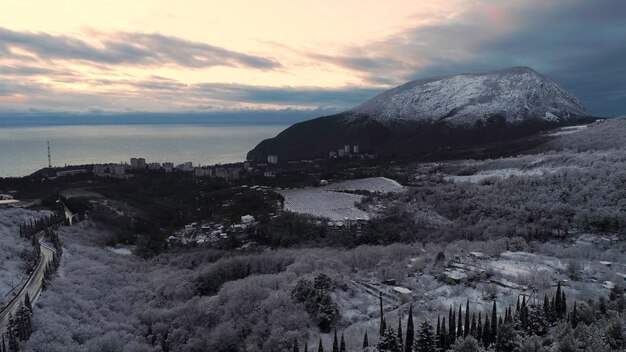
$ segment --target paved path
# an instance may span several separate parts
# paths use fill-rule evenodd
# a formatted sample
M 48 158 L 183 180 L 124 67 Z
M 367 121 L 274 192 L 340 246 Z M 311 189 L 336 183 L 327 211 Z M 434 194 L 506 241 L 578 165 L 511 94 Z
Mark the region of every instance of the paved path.
M 47 264 L 52 261 L 55 251 L 54 249 L 43 244 L 40 238 L 40 246 L 41 250 L 40 259 L 37 266 L 17 295 L 0 311 L 0 332 L 4 333 L 7 327 L 10 314 L 14 315 L 24 301 L 26 293 L 27 291 L 33 304 L 40 295 L 42 282 L 45 270 Z M 37 236 L 43 235 L 43 233 L 38 233 Z

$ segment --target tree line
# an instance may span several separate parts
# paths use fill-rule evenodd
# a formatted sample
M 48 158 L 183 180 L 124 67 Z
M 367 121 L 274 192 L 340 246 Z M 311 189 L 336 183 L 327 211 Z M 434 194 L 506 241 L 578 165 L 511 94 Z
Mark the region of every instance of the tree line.
M 382 293 L 379 297 L 380 309 L 379 338 L 376 344 L 371 344 L 366 331 L 359 351 L 398 352 L 435 352 L 452 351 L 457 352 L 494 350 L 498 352 L 511 352 L 520 351 L 520 337 L 541 337 L 547 335 L 550 329 L 560 324 L 572 329 L 576 329 L 584 319 L 575 302 L 572 309 L 568 309 L 567 297 L 559 281 L 554 296 L 544 295 L 543 300 L 535 298 L 531 300 L 525 295 L 518 297 L 516 305 L 506 307 L 503 314 L 498 312 L 497 301 L 493 301 L 491 312 L 483 317 L 481 312 L 471 312 L 468 299 L 463 310 L 463 304 L 456 309 L 450 306 L 447 317 L 438 315 L 435 328 L 426 318 L 415 330 L 413 316 L 413 305 L 410 306 L 405 330 L 403 336 L 402 319 L 398 318 L 398 326 L 396 330 L 388 324 L 383 308 Z M 621 324 L 617 326 L 609 326 L 604 339 L 610 350 L 620 350 L 626 346 L 626 341 Z M 624 313 L 624 293 L 620 288 L 612 289 L 609 299 L 614 302 L 620 315 Z M 344 335 L 339 339 L 335 329 L 331 352 L 347 352 Z M 292 352 L 309 352 L 307 342 L 301 350 L 297 339 L 292 346 Z M 601 313 L 607 314 L 607 302 L 602 296 L 598 304 Z M 325 348 L 320 338 L 317 348 L 317 352 L 324 352 Z
M 65 220 L 56 214 L 51 216 L 45 217 L 26 223 L 20 224 L 20 236 L 31 239 L 37 251 L 39 257 L 40 250 L 39 241 L 37 235 L 40 231 L 44 231 L 44 236 L 51 242 L 55 250 L 52 260 L 46 264 L 42 280 L 41 287 L 42 291 L 46 289 L 58 269 L 63 251 L 62 244 L 57 233 L 52 227 Z M 17 352 L 21 350 L 21 344 L 29 339 L 33 331 L 32 324 L 33 308 L 31 298 L 27 291 L 24 300 L 14 315 L 10 313 L 8 326 L 5 332 L 2 333 L 2 337 L 0 345 L 0 352 Z

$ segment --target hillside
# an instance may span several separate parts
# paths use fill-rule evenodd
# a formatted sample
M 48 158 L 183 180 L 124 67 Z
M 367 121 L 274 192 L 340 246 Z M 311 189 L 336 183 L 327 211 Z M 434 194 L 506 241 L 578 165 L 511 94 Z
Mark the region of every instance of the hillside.
M 568 149 L 581 151 L 594 150 L 620 149 L 626 146 L 626 115 L 618 118 L 604 120 L 590 125 L 585 129 L 574 133 L 561 135 L 539 148 L 543 150 L 554 149 L 559 150 Z
M 431 152 L 444 148 L 460 148 L 494 142 L 506 141 L 533 134 L 544 130 L 590 120 L 589 114 L 575 96 L 561 88 L 547 77 L 529 68 L 510 68 L 481 74 L 465 74 L 412 81 L 383 93 L 352 109 L 336 115 L 323 117 L 295 124 L 274 137 L 263 141 L 247 154 L 249 160 L 264 161 L 268 155 L 275 154 L 282 160 L 291 160 L 327 157 L 330 151 L 335 151 L 346 144 L 359 145 L 361 153 L 412 156 Z

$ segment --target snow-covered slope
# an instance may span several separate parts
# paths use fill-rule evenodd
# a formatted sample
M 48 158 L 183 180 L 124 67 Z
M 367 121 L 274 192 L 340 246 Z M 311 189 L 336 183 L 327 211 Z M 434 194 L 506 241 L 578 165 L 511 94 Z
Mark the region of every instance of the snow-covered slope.
M 485 120 L 493 116 L 503 116 L 508 123 L 521 123 L 531 118 L 552 121 L 566 120 L 571 117 L 589 116 L 584 108 L 574 95 L 564 90 L 547 77 L 529 68 L 517 67 L 480 74 L 465 74 L 412 81 L 383 93 L 351 110 L 352 117 L 365 116 L 384 123 L 395 120 L 422 122 L 445 121 L 454 125 L 472 125 L 478 120 Z

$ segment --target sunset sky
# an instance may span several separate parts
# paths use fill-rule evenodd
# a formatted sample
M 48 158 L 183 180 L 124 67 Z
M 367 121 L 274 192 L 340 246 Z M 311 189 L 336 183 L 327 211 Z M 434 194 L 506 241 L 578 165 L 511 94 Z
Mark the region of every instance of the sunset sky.
M 168 112 L 293 109 L 344 109 L 355 105 L 384 90 L 412 79 L 444 74 L 487 71 L 512 66 L 529 66 L 547 75 L 578 96 L 592 114 L 607 116 L 626 115 L 626 0 L 507 0 L 411 0 L 407 1 L 335 0 L 195 1 L 133 0 L 117 1 L 36 0 L 0 1 L 0 112 Z

